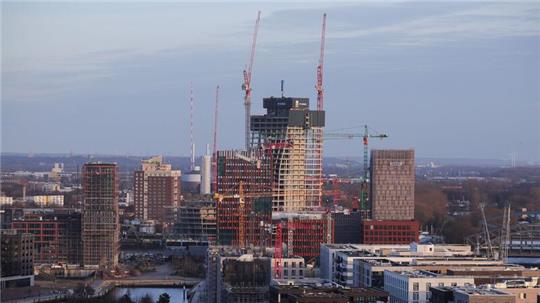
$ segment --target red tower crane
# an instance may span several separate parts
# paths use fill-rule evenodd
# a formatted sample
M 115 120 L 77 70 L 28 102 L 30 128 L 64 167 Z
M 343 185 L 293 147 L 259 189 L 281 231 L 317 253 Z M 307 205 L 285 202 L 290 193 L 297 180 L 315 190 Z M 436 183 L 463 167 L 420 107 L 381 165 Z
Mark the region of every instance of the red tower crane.
M 243 75 L 244 81 L 241 88 L 245 91 L 244 101 L 245 111 L 245 146 L 246 150 L 249 149 L 250 120 L 251 108 L 251 94 L 252 88 L 251 86 L 252 72 L 254 61 L 257 37 L 259 26 L 261 13 L 259 10 L 256 20 L 251 49 L 249 61 L 245 70 L 244 68 Z
M 278 223 L 276 227 L 275 245 L 274 252 L 274 277 L 277 278 L 281 278 L 282 276 L 282 255 L 283 251 L 282 234 L 282 223 Z

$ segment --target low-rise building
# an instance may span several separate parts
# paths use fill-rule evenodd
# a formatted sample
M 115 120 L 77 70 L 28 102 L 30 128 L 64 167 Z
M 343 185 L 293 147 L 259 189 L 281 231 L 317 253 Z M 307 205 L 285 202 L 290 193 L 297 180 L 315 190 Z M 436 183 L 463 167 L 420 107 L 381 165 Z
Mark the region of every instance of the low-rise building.
M 514 295 L 497 289 L 489 288 L 479 288 L 471 286 L 464 286 L 452 287 L 446 286 L 442 287 L 438 286 L 439 287 L 431 287 L 430 290 L 432 296 L 431 301 L 433 303 L 512 303 L 516 302 Z
M 32 196 L 28 198 L 36 204 L 43 207 L 49 207 L 53 206 L 58 207 L 63 207 L 64 205 L 64 195 L 39 195 L 35 196 Z
M 365 303 L 386 302 L 388 298 L 388 294 L 380 290 L 360 288 L 350 288 L 341 286 L 327 281 L 316 279 L 309 279 L 292 283 L 274 280 L 270 288 L 270 303 L 298 303 L 303 302 L 308 303 L 325 302 L 346 303 L 367 302 Z
M 425 303 L 430 302 L 431 298 L 430 288 L 433 286 L 437 286 L 441 287 L 446 286 L 459 286 L 474 285 L 474 278 L 470 277 L 441 275 L 426 271 L 406 271 L 400 272 L 384 271 L 384 289 L 389 295 L 389 303 Z

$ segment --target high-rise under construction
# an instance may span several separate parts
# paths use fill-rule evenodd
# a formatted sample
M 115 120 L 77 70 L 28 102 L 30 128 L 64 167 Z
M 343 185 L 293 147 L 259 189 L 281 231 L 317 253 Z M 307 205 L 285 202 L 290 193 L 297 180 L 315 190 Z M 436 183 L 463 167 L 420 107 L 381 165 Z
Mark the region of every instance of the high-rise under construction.
M 250 143 L 251 148 L 262 148 L 268 150 L 272 157 L 273 182 L 272 197 L 274 211 L 299 211 L 319 206 L 322 193 L 322 133 L 325 122 L 325 112 L 321 110 L 309 110 L 309 98 L 283 97 L 263 98 L 263 107 L 268 111 L 263 115 L 252 115 L 250 123 L 251 134 Z
M 119 195 L 118 168 L 116 164 L 102 163 L 88 163 L 83 166 L 82 177 L 83 199 L 82 224 L 83 258 L 83 262 L 85 266 L 96 266 L 100 268 L 107 268 L 112 269 L 118 264 L 119 246 L 119 222 L 118 203 Z

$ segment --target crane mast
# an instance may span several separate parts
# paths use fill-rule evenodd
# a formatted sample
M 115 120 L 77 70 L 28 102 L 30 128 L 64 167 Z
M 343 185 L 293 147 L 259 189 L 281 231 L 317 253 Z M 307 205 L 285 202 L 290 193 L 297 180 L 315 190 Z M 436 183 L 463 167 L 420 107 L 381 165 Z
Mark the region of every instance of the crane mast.
M 322 26 L 321 37 L 320 54 L 319 63 L 317 67 L 317 81 L 316 85 L 317 97 L 317 110 L 319 111 L 323 110 L 324 100 L 323 78 L 324 64 L 325 39 L 326 25 L 326 12 L 323 15 L 323 21 Z
M 217 192 L 217 146 L 218 124 L 218 115 L 219 97 L 219 93 L 220 87 L 221 86 L 217 85 L 215 95 L 214 121 L 213 138 L 212 162 L 213 174 L 213 189 L 214 193 Z
M 244 98 L 245 116 L 245 147 L 247 151 L 249 148 L 250 120 L 251 110 L 251 94 L 252 88 L 251 86 L 252 72 L 254 61 L 256 45 L 258 31 L 259 27 L 261 13 L 259 10 L 256 20 L 251 49 L 249 61 L 246 69 L 244 69 L 243 74 L 244 81 L 242 87 L 245 92 Z
M 193 85 L 191 81 L 190 84 L 190 144 L 191 152 L 190 165 L 190 169 L 192 172 L 195 168 L 195 147 L 193 131 L 193 120 L 194 104 Z

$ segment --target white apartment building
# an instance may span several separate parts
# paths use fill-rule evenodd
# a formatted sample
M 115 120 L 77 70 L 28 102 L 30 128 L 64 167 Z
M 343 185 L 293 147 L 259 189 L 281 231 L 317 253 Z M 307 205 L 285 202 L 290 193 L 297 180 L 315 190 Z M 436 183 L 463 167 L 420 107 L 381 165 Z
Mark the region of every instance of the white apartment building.
M 452 276 L 441 275 L 426 271 L 412 271 L 394 272 L 386 270 L 384 273 L 384 289 L 389 295 L 389 303 L 426 303 L 430 302 L 431 294 L 429 290 L 431 286 L 437 286 L 441 287 L 446 286 L 470 286 L 474 285 L 474 277 Z

